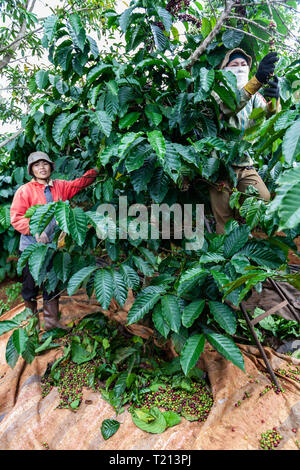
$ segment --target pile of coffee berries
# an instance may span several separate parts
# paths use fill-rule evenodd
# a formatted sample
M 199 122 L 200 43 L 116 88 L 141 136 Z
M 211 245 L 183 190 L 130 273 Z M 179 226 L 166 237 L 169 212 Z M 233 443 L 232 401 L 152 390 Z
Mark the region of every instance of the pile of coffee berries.
M 295 366 L 297 367 L 294 369 L 284 370 L 286 369 L 277 369 L 276 372 L 277 372 L 285 377 L 289 378 L 296 381 L 300 383 L 300 376 L 299 378 L 300 372 L 300 367 Z M 297 376 L 298 374 L 298 378 Z
M 81 403 L 82 397 L 82 391 L 83 387 L 91 388 L 94 384 L 93 375 L 96 367 L 101 365 L 101 360 L 95 360 L 79 365 L 73 362 L 66 363 L 60 370 L 59 384 L 57 385 L 60 398 L 60 402 L 57 408 L 69 408 L 71 403 L 78 399 Z M 42 378 L 41 382 L 42 392 L 42 399 L 51 391 L 54 386 L 56 386 L 52 377 L 48 371 Z
M 174 389 L 171 385 L 167 385 L 165 387 L 159 387 L 158 392 L 149 392 L 143 395 L 139 405 L 135 405 L 139 408 L 141 407 L 150 409 L 154 406 L 160 407 L 167 411 L 173 411 L 192 420 L 205 421 L 213 405 L 213 398 L 211 393 L 207 388 L 205 381 L 201 381 L 200 383 L 193 383 L 191 386 L 191 391 L 179 389 Z
M 272 389 L 274 390 L 276 394 L 278 394 L 285 391 L 280 385 L 279 389 L 273 382 L 271 385 L 267 385 L 263 391 L 261 392 L 260 392 L 259 396 L 263 396 L 266 393 Z
M 261 434 L 261 438 L 260 443 L 261 448 L 265 450 L 275 450 L 273 449 L 279 446 L 280 441 L 283 437 L 279 434 L 275 427 L 271 430 L 269 430 L 264 433 Z
M 275 24 L 272 20 L 269 24 L 269 29 L 271 30 L 276 28 L 276 22 Z

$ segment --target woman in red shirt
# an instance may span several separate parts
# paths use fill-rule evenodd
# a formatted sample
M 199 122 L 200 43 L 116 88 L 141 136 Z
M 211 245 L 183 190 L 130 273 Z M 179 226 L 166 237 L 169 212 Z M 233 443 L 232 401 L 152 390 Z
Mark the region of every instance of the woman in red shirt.
M 60 200 L 65 201 L 70 199 L 81 190 L 90 185 L 94 182 L 98 173 L 97 169 L 92 169 L 86 172 L 83 176 L 72 181 L 60 180 L 51 180 L 51 174 L 54 169 L 54 163 L 45 152 L 38 151 L 30 154 L 28 158 L 28 174 L 34 176 L 32 180 L 18 188 L 13 199 L 10 211 L 11 223 L 15 229 L 21 233 L 19 250 L 21 252 L 29 245 L 33 243 L 50 243 L 54 235 L 54 230 L 56 223 L 54 218 L 40 235 L 36 234 L 34 238 L 30 233 L 29 219 L 24 217 L 25 213 L 31 206 Z M 48 293 L 43 285 L 43 304 L 45 327 L 46 331 L 55 327 L 62 327 L 59 321 L 59 297 L 56 292 Z M 39 290 L 30 272 L 27 264 L 24 269 L 22 274 L 23 280 L 21 293 L 26 306 L 36 313 L 37 309 L 37 297 Z M 48 268 L 51 269 L 51 262 Z

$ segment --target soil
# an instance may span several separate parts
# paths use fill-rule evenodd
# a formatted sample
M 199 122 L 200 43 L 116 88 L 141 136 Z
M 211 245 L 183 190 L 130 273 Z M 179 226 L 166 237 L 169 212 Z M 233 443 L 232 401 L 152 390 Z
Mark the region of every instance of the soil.
M 0 302 L 1 300 L 6 303 L 7 303 L 9 299 L 7 294 L 6 293 L 6 289 L 10 287 L 11 287 L 18 282 L 22 282 L 20 278 L 17 278 L 13 279 L 7 279 L 0 283 Z M 14 300 L 12 304 L 10 304 L 10 309 L 18 305 L 23 302 L 23 298 L 19 293 L 19 296 Z

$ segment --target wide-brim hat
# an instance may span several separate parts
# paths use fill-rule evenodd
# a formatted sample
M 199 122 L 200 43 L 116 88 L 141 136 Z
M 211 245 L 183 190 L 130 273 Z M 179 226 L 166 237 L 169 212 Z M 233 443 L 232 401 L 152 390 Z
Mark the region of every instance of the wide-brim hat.
M 54 163 L 45 152 L 39 151 L 38 151 L 31 153 L 28 157 L 28 161 L 27 168 L 28 174 L 31 175 L 31 168 L 32 164 L 33 164 L 40 160 L 44 160 L 48 162 L 51 166 L 53 171 L 55 167 L 54 164 Z
M 252 63 L 252 57 L 243 50 L 244 49 L 239 48 L 235 48 L 233 49 L 228 51 L 225 56 L 220 66 L 220 69 L 223 69 L 227 64 L 230 58 L 231 54 L 238 52 L 243 54 L 246 58 L 249 66 L 249 69 L 251 69 Z

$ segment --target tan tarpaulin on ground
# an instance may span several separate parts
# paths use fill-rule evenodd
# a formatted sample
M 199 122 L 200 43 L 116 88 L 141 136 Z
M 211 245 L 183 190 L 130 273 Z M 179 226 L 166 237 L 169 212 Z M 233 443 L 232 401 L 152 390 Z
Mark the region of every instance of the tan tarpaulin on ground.
M 277 395 L 271 390 L 260 398 L 259 393 L 271 382 L 264 374 L 265 366 L 256 348 L 251 346 L 240 346 L 245 362 L 246 374 L 222 357 L 207 344 L 198 365 L 207 372 L 214 398 L 214 405 L 208 418 L 204 423 L 190 422 L 183 419 L 179 425 L 168 429 L 163 434 L 148 434 L 135 426 L 127 410 L 116 418 L 122 423 L 116 434 L 106 441 L 102 437 L 100 429 L 103 419 L 116 417 L 113 408 L 101 398 L 101 394 L 85 389 L 82 402 L 77 411 L 55 408 L 60 403 L 56 387 L 43 400 L 41 396 L 40 380 L 44 373 L 48 363 L 54 361 L 61 353 L 55 349 L 40 355 L 28 366 L 21 357 L 13 370 L 5 362 L 5 352 L 7 340 L 11 331 L 0 337 L 0 450 L 31 449 L 41 450 L 45 441 L 51 450 L 103 450 L 185 450 L 258 449 L 261 433 L 276 426 L 283 438 L 278 449 L 297 449 L 296 439 L 300 442 L 300 384 L 291 379 L 282 379 L 281 383 L 287 392 Z M 85 294 L 79 292 L 72 297 L 62 296 L 60 301 L 62 320 L 66 323 L 100 310 L 96 300 L 87 298 Z M 276 354 L 270 347 L 265 349 L 273 368 L 287 368 L 300 365 L 300 361 L 284 355 Z M 127 304 L 121 311 L 115 303 L 111 305 L 109 315 L 124 324 L 132 300 L 129 296 Z M 135 334 L 148 337 L 152 330 L 141 325 L 132 325 L 128 329 Z M 24 308 L 20 305 L 2 316 L 2 320 L 10 319 Z M 252 397 L 242 400 L 245 391 L 249 392 Z M 233 406 L 239 399 L 242 404 L 238 407 Z M 292 432 L 296 427 L 297 433 Z

